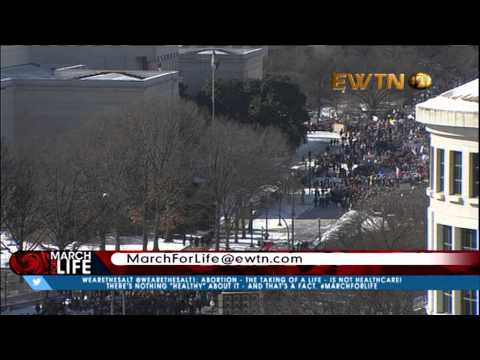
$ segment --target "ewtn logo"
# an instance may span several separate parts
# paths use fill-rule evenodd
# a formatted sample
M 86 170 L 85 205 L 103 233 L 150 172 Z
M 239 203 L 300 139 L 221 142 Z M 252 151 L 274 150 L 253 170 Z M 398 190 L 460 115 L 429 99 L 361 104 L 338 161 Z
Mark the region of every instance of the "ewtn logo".
M 403 90 L 405 89 L 405 79 L 406 77 L 404 73 L 397 74 L 393 73 L 332 73 L 332 89 L 335 91 L 340 91 L 344 92 L 347 88 L 347 84 L 351 90 L 365 90 L 373 86 L 378 90 L 390 89 Z M 409 76 L 408 82 L 411 87 L 418 90 L 426 89 L 432 86 L 432 80 L 430 74 L 419 72 Z

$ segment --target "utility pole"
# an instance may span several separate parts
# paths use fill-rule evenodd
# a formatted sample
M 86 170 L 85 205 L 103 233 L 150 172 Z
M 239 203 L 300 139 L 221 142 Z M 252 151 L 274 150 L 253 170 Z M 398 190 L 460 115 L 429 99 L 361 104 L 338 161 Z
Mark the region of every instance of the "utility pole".
M 211 93 L 212 101 L 212 122 L 214 122 L 215 118 L 215 66 L 216 68 L 215 61 L 215 51 L 213 48 L 212 50 L 211 64 L 212 76 L 212 95 Z

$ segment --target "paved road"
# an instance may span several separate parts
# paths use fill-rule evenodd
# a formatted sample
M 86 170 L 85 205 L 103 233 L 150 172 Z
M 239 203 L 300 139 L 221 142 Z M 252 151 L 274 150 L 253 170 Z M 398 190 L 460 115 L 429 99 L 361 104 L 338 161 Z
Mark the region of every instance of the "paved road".
M 308 242 L 313 242 L 319 237 L 318 220 L 306 219 L 300 219 L 295 221 L 295 241 Z M 321 233 L 325 233 L 334 221 L 335 221 L 336 220 L 332 219 L 327 220 L 321 220 Z
M 319 218 L 321 223 L 320 233 L 326 232 L 331 225 L 340 217 L 344 214 L 343 210 L 334 206 L 330 206 L 326 208 L 321 208 L 319 207 L 306 210 L 296 217 L 295 226 L 295 240 L 303 242 L 311 242 L 319 237 Z
M 327 231 L 329 227 L 333 223 L 345 213 L 345 211 L 333 205 L 325 208 L 317 207 L 316 209 L 313 205 L 313 196 L 306 195 L 305 203 L 301 204 L 299 195 L 296 206 L 295 227 L 295 241 L 309 242 L 313 241 L 319 236 L 318 221 L 321 220 L 321 233 Z M 270 235 L 270 240 L 286 241 L 286 227 L 279 228 L 276 226 L 278 221 L 274 221 L 275 229 L 271 224 L 269 229 Z M 288 224 L 289 228 L 291 232 L 291 205 L 289 203 L 288 208 L 284 205 L 280 214 Z M 275 204 L 269 208 L 269 219 L 278 219 L 278 205 Z M 263 226 L 262 220 L 265 216 L 265 210 L 260 209 L 255 216 L 259 221 L 255 222 L 256 226 Z
M 299 219 L 337 219 L 341 217 L 345 212 L 345 211 L 339 208 L 334 205 L 331 205 L 325 208 L 319 207 L 312 207 L 304 211 L 295 218 Z

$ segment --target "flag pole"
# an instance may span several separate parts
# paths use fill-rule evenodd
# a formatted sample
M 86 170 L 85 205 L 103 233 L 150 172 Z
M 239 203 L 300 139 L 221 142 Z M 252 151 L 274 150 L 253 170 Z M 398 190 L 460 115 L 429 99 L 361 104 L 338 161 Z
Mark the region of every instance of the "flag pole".
M 212 77 L 212 123 L 215 119 L 215 51 L 213 48 L 212 51 L 211 63 Z

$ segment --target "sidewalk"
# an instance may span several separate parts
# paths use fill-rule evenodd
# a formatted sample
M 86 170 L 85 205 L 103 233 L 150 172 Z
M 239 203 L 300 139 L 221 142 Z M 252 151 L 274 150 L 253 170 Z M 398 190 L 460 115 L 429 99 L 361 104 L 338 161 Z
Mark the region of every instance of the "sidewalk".
M 284 198 L 280 207 L 278 201 L 274 203 L 267 210 L 259 208 L 256 212 L 253 221 L 253 247 L 251 246 L 252 242 L 252 238 L 248 230 L 248 220 L 247 224 L 246 239 L 241 239 L 242 233 L 241 228 L 239 231 L 238 243 L 235 243 L 233 231 L 230 236 L 229 245 L 229 250 L 236 251 L 253 251 L 262 249 L 262 243 L 287 248 L 292 237 L 291 231 L 292 225 L 292 199 L 290 195 L 288 198 Z M 303 204 L 300 193 L 295 194 L 295 242 L 311 242 L 318 238 L 319 233 L 318 224 L 320 218 L 320 233 L 326 232 L 335 221 L 343 215 L 344 211 L 333 205 L 325 208 L 318 207 L 314 208 L 314 193 L 312 188 L 310 193 L 305 189 L 306 194 Z M 221 236 L 220 250 L 226 250 L 226 238 Z M 210 250 L 215 250 L 215 241 L 212 241 L 209 246 Z M 268 229 L 268 239 L 264 240 L 265 229 Z

